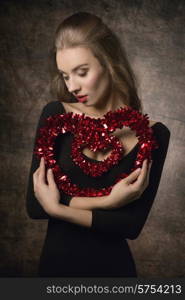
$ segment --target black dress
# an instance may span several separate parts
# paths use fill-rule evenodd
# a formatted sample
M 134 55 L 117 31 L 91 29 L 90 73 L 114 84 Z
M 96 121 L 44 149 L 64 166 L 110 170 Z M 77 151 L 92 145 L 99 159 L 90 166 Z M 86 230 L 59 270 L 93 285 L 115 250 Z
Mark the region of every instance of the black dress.
M 38 276 L 43 277 L 116 277 L 137 277 L 136 267 L 126 239 L 136 239 L 140 233 L 144 225 L 152 205 L 157 192 L 167 151 L 170 137 L 170 131 L 163 123 L 157 122 L 152 126 L 159 145 L 158 149 L 153 150 L 152 155 L 153 163 L 151 168 L 149 185 L 139 199 L 121 208 L 114 210 L 108 210 L 98 209 L 92 210 L 92 227 L 88 228 L 58 219 L 50 217 L 42 208 L 34 195 L 33 188 L 33 174 L 38 167 L 40 162 L 33 153 L 27 192 L 27 211 L 29 216 L 34 219 L 48 219 L 48 226 L 45 240 L 40 259 Z M 56 142 L 59 164 L 72 181 L 82 187 L 89 187 L 99 188 L 111 185 L 115 176 L 123 172 L 129 172 L 133 166 L 138 150 L 138 144 L 111 169 L 98 178 L 93 178 L 85 175 L 81 169 L 75 165 L 70 156 L 71 144 L 73 137 L 71 133 L 66 133 L 59 138 Z M 65 113 L 64 107 L 60 101 L 55 101 L 47 104 L 43 109 L 37 128 L 43 126 L 45 118 L 51 115 Z M 61 203 L 69 205 L 71 197 L 62 192 L 61 195 Z

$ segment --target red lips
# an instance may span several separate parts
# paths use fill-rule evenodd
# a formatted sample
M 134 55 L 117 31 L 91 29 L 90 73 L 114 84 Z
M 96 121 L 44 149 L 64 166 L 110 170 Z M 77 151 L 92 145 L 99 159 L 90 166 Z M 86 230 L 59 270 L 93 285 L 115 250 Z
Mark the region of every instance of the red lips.
M 77 98 L 79 102 L 85 102 L 87 99 L 87 95 L 83 95 L 85 96 L 76 96 L 76 98 Z

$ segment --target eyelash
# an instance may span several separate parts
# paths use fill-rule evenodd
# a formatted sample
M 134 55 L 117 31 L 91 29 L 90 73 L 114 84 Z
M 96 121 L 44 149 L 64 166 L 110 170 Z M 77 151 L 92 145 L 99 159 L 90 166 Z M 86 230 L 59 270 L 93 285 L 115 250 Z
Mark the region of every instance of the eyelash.
M 85 77 L 87 73 L 87 71 L 83 72 L 85 73 L 77 74 L 81 77 Z M 70 77 L 65 77 L 63 76 L 64 81 L 65 80 L 68 80 L 69 78 Z

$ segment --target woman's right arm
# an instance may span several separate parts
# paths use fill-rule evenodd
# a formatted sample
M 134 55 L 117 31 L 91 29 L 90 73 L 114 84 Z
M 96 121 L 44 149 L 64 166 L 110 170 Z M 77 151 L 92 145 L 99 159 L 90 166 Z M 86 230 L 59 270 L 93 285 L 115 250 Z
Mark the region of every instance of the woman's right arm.
M 48 219 L 49 215 L 44 211 L 42 207 L 39 203 L 35 196 L 33 186 L 33 174 L 39 166 L 40 162 L 40 159 L 37 159 L 36 155 L 33 152 L 30 170 L 28 180 L 26 198 L 26 209 L 28 214 L 30 218 L 35 219 Z M 56 102 L 51 102 L 47 104 L 46 104 L 43 109 L 40 116 L 37 126 L 33 149 L 35 148 L 36 139 L 37 139 L 40 127 L 44 126 L 45 120 L 45 119 L 51 115 L 58 113 L 57 111 L 57 107 Z

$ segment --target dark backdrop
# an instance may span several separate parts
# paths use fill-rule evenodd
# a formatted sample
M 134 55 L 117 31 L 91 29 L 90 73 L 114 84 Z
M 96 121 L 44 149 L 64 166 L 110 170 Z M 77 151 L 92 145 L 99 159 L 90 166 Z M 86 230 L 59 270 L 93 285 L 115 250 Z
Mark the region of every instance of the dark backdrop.
M 185 207 L 184 180 L 185 176 L 184 153 L 185 114 L 184 93 L 184 68 L 185 64 L 183 55 L 185 47 L 184 27 L 185 2 L 180 0 L 176 1 L 151 0 L 128 0 L 80 1 L 76 0 L 32 1 L 7 1 L 0 1 L 0 12 L 1 16 L 0 25 L 0 75 L 1 81 L 0 104 L 1 151 L 0 155 L 1 171 L 0 189 L 1 193 L 0 212 L 0 249 L 1 253 L 0 270 L 0 276 L 35 276 L 39 257 L 46 230 L 46 220 L 30 220 L 26 214 L 25 205 L 26 188 L 32 152 L 34 134 L 39 115 L 43 106 L 50 101 L 56 100 L 49 90 L 49 52 L 52 45 L 53 35 L 58 24 L 66 17 L 80 10 L 94 13 L 103 18 L 106 23 L 119 35 L 127 50 L 131 64 L 135 71 L 139 84 L 139 94 L 142 99 L 144 110 L 154 120 L 163 122 L 171 131 L 171 139 L 161 182 L 153 207 L 146 224 L 138 239 L 129 242 L 136 260 L 139 276 L 148 278 L 155 277 L 185 277 L 185 235 L 184 231 Z

